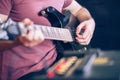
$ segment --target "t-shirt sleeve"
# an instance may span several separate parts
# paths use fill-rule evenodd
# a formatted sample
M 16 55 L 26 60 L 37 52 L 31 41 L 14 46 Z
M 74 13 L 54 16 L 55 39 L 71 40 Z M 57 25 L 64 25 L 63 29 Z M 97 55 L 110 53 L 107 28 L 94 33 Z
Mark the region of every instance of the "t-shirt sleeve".
M 12 7 L 12 0 L 0 0 L 0 14 L 10 15 L 9 14 L 9 13 Z
M 73 0 L 65 0 L 63 8 L 65 8 L 71 4 Z

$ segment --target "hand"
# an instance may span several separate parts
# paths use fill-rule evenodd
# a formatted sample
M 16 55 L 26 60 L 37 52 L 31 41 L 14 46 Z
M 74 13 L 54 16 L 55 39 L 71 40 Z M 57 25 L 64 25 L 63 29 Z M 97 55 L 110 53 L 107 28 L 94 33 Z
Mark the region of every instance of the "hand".
M 34 30 L 36 29 L 32 30 L 28 30 L 28 33 L 24 36 L 19 36 L 18 38 L 19 42 L 23 44 L 24 46 L 31 47 L 36 45 L 44 41 L 44 37 L 41 31 L 39 30 Z M 30 27 L 28 26 L 33 25 L 33 23 L 30 19 L 24 19 L 23 22 L 26 26 L 26 27 Z
M 77 42 L 81 44 L 82 45 L 88 45 L 90 42 L 94 32 L 95 27 L 95 23 L 93 19 L 91 17 L 91 19 L 81 22 L 78 26 L 76 30 L 76 33 L 77 37 L 76 38 Z M 80 35 L 81 30 L 83 30 L 85 31 L 81 34 Z

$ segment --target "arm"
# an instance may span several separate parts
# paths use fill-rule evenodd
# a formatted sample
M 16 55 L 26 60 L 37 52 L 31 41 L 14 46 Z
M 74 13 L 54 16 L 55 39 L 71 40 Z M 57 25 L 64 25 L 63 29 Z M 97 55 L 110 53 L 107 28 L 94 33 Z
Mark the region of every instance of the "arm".
M 27 34 L 24 36 L 18 36 L 15 41 L 5 40 L 0 40 L 0 52 L 2 52 L 6 50 L 14 47 L 19 45 L 23 45 L 29 47 L 27 46 L 31 47 L 36 45 L 40 43 L 44 40 L 44 38 L 41 32 L 37 30 L 29 30 Z M 26 26 L 32 25 L 34 23 L 29 19 L 24 19 L 23 22 Z M 8 16 L 1 14 L 0 13 L 0 18 L 1 22 L 5 22 L 6 21 Z
M 80 44 L 84 45 L 88 45 L 90 42 L 93 35 L 95 26 L 95 22 L 88 10 L 84 7 L 82 6 L 74 0 L 73 0 L 71 4 L 67 7 L 66 6 L 65 10 L 69 10 L 73 15 L 77 17 L 80 22 L 80 23 L 77 28 L 76 31 L 76 35 L 77 35 L 76 39 Z M 84 29 L 84 33 L 83 34 L 79 34 L 82 29 Z
M 0 41 L 0 52 L 2 52 L 9 49 L 19 45 L 19 43 L 18 42 L 10 41 Z

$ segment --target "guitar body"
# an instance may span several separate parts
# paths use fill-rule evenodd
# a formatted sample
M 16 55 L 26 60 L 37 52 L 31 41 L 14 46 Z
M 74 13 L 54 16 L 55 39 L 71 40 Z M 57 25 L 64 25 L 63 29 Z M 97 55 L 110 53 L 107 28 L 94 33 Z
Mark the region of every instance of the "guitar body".
M 68 11 L 63 14 L 58 11 L 54 8 L 53 7 L 49 7 L 43 10 L 38 13 L 39 16 L 43 16 L 47 18 L 50 22 L 52 24 L 50 25 L 55 27 L 47 27 L 48 26 L 34 24 L 33 26 L 27 27 L 22 23 L 20 22 L 15 22 L 10 19 L 7 21 L 9 21 L 12 23 L 5 26 L 7 27 L 3 30 L 6 30 L 9 37 L 9 40 L 13 40 L 16 39 L 17 36 L 23 36 L 27 34 L 28 29 L 36 29 L 40 30 L 43 34 L 45 38 L 46 39 L 50 39 L 54 40 L 55 45 L 56 43 L 57 51 L 60 53 L 62 53 L 66 51 L 73 52 L 73 53 L 77 51 L 78 52 L 82 52 L 82 53 L 86 51 L 89 46 L 85 46 L 81 45 L 78 43 L 77 43 L 75 39 L 76 35 L 76 28 L 79 23 L 79 21 Z M 85 31 L 81 32 L 79 33 L 81 34 Z M 63 42 L 66 41 L 68 42 Z
M 58 52 L 69 51 L 77 51 L 81 52 L 82 50 L 82 52 L 86 51 L 86 50 L 88 46 L 84 46 L 77 43 L 75 39 L 76 35 L 75 31 L 76 33 L 76 28 L 79 23 L 79 21 L 75 18 L 77 17 L 75 17 L 68 11 L 63 14 L 62 14 L 57 10 L 53 7 L 49 7 L 45 9 L 41 11 L 40 11 L 38 15 L 40 16 L 44 16 L 45 17 L 50 21 L 51 25 L 59 28 L 65 28 L 70 29 L 72 37 L 73 37 L 74 41 L 72 42 L 66 42 L 68 43 L 61 41 L 54 41 L 57 47 Z

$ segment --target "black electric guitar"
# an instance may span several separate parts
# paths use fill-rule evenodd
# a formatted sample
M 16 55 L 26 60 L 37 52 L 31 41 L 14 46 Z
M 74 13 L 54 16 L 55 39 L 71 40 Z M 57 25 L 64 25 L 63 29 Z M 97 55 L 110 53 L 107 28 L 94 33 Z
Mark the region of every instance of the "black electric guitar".
M 75 29 L 77 25 L 77 21 L 79 21 L 74 17 L 70 15 L 72 14 L 68 11 L 63 14 L 62 14 L 54 8 L 53 7 L 49 7 L 43 10 L 38 13 L 39 16 L 43 16 L 47 18 L 50 22 L 52 26 L 53 26 L 55 27 L 51 27 L 42 25 L 33 25 L 29 27 L 26 28 L 24 24 L 20 22 L 16 23 L 16 22 L 12 24 L 9 25 L 6 29 L 8 33 L 9 34 L 15 36 L 21 36 L 19 35 L 23 36 L 26 35 L 27 31 L 27 29 L 37 29 L 41 30 L 41 31 L 43 34 L 46 40 L 47 39 L 55 40 L 56 45 L 58 45 L 58 50 L 61 51 L 62 49 L 67 50 L 86 50 L 86 46 L 83 46 L 79 44 L 75 41 L 75 35 L 76 37 L 75 32 L 76 30 Z M 59 47 L 60 46 L 62 47 Z

